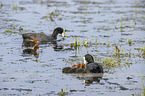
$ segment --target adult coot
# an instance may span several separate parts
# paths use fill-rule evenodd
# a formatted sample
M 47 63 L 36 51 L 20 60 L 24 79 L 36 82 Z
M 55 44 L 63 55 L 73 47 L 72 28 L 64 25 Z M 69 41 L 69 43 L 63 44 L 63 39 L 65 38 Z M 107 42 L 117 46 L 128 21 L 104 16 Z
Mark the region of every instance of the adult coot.
M 38 44 L 41 44 L 49 42 L 56 41 L 57 37 L 58 34 L 62 34 L 63 37 L 64 35 L 65 30 L 63 28 L 59 27 L 57 27 L 50 36 L 48 36 L 43 33 L 28 33 L 22 34 L 23 40 L 23 42 L 31 40 L 36 40 L 40 43 Z
M 100 63 L 96 63 L 95 64 L 94 59 L 90 54 L 86 54 L 84 58 L 84 62 L 86 65 L 86 72 L 89 73 L 103 73 L 103 69 Z

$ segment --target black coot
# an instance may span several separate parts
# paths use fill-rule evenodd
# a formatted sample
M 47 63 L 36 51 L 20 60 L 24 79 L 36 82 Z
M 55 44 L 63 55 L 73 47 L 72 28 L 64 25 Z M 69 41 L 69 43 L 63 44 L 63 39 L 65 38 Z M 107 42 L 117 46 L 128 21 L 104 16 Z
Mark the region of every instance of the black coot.
M 93 58 L 90 54 L 86 54 L 84 58 L 84 63 L 86 63 L 86 72 L 89 73 L 103 73 L 103 68 L 100 63 L 95 63 Z
M 41 44 L 49 42 L 56 41 L 57 40 L 57 36 L 58 34 L 62 34 L 63 37 L 64 35 L 65 30 L 63 28 L 59 27 L 57 27 L 50 36 L 48 36 L 43 33 L 28 33 L 22 34 L 23 40 L 23 42 L 32 40 L 36 40 L 40 43 L 38 44 Z

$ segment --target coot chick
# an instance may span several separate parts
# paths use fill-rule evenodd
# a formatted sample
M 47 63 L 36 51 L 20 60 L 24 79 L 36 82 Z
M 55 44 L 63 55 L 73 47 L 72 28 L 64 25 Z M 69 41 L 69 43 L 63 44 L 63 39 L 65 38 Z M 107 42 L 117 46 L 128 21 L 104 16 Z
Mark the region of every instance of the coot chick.
M 63 68 L 62 72 L 64 73 L 68 73 L 68 71 L 72 68 L 70 67 L 67 67 Z
M 63 68 L 62 72 L 65 73 L 85 73 L 86 71 L 86 66 L 87 65 L 83 64 L 79 63 L 81 64 L 74 65 L 71 67 L 67 67 Z
M 37 50 L 39 50 L 39 46 L 36 44 L 31 48 L 25 49 L 23 50 L 23 54 L 29 54 L 36 55 L 37 54 Z
M 76 73 L 76 71 L 78 68 L 66 67 L 64 68 L 63 68 L 62 72 L 65 73 Z
M 58 34 L 62 34 L 63 37 L 64 35 L 65 30 L 63 28 L 59 27 L 55 28 L 57 29 L 54 29 L 53 33 L 49 36 L 48 36 L 43 33 L 28 33 L 22 34 L 23 40 L 23 42 L 31 40 L 36 40 L 41 44 L 45 43 L 50 42 L 56 41 L 57 37 Z
M 81 64 L 81 63 L 77 65 L 77 69 L 78 68 L 76 71 L 76 73 L 86 73 L 86 65 L 85 64 Z
M 88 63 L 86 65 L 86 72 L 89 73 L 103 73 L 103 68 L 100 63 L 96 63 L 95 64 L 94 59 L 90 54 L 86 54 L 84 58 L 84 63 Z
M 79 68 L 71 68 L 70 71 L 69 69 L 67 73 L 76 73 L 76 70 Z
M 24 42 L 23 41 L 24 46 L 28 47 L 32 47 L 39 42 L 36 40 L 29 40 Z

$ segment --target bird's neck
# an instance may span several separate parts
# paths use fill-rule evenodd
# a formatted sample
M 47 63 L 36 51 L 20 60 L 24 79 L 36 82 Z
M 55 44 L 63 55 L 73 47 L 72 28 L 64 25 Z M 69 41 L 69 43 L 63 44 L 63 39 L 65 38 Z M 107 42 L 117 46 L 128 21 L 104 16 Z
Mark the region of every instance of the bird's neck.
M 52 38 L 53 36 L 56 40 L 57 38 L 58 33 L 54 31 L 52 35 Z

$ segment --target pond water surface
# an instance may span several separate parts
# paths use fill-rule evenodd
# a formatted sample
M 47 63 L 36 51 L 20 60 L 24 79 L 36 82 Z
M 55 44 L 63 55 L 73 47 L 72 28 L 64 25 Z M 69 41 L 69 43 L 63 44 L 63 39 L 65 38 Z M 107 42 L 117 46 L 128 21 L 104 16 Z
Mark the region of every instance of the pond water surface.
M 1 5 L 0 6 L 0 96 L 20 96 L 24 95 L 31 96 L 43 96 L 56 95 L 63 89 L 67 89 L 64 95 L 75 96 L 123 96 L 132 96 L 130 95 L 140 96 L 143 92 L 143 85 L 140 77 L 140 73 L 144 82 L 145 80 L 145 57 L 141 49 L 145 47 L 145 0 L 0 0 Z M 24 55 L 22 51 L 26 48 L 22 46 L 23 39 L 19 31 L 19 27 L 23 28 L 22 33 L 33 32 L 38 33 L 43 32 L 46 34 L 51 34 L 53 30 L 57 27 L 62 27 L 66 29 L 66 33 L 67 37 L 62 38 L 61 36 L 57 36 L 60 41 L 57 42 L 57 46 L 53 44 L 47 44 L 39 45 L 40 49 L 38 52 L 40 57 L 36 58 L 32 55 Z M 94 56 L 96 62 L 100 62 L 104 68 L 104 73 L 102 77 L 97 80 L 89 82 L 89 80 L 93 76 L 82 74 L 63 74 L 61 70 L 65 67 L 82 62 L 83 56 L 88 53 Z M 80 46 L 76 48 L 70 46 L 76 39 L 80 42 Z M 115 45 L 121 50 L 121 54 L 115 55 Z M 106 62 L 109 63 L 106 58 L 113 60 L 115 60 L 110 62 L 115 62 L 115 65 L 111 65 L 107 66 Z M 87 46 L 83 46 L 86 41 L 88 37 L 88 42 Z M 129 43 L 131 39 L 131 43 Z

